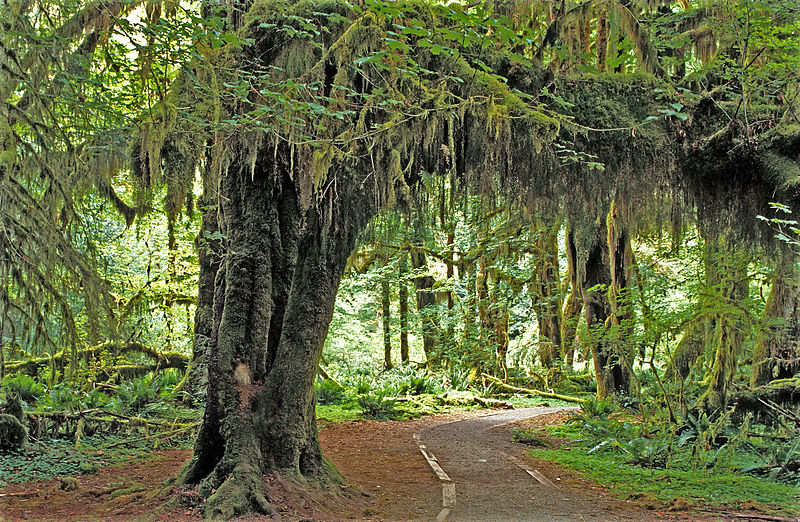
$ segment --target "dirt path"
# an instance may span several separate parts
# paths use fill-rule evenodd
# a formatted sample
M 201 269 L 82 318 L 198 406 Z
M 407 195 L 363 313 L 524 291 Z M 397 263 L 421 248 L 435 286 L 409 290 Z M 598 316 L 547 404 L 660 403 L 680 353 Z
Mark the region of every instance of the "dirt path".
M 548 407 L 488 414 L 484 412 L 466 412 L 407 421 L 356 421 L 333 424 L 320 419 L 320 437 L 324 452 L 350 482 L 341 497 L 317 490 L 307 490 L 276 477 L 269 477 L 270 497 L 285 520 L 435 520 L 443 511 L 443 486 L 420 451 L 414 436 L 432 453 L 455 486 L 455 503 L 445 514 L 447 520 L 653 520 L 676 519 L 676 514 L 645 510 L 632 503 L 614 498 L 596 485 L 581 479 L 548 462 L 533 460 L 526 456 L 527 447 L 510 442 L 510 423 L 527 418 L 526 425 L 563 422 L 565 416 Z M 195 520 L 201 517 L 196 494 L 164 488 L 163 480 L 175 476 L 191 452 L 185 450 L 173 450 L 154 453 L 151 459 L 104 467 L 100 472 L 80 477 L 77 490 L 61 490 L 58 480 L 14 485 L 0 490 L 0 520 Z M 539 472 L 546 478 L 544 484 L 519 467 Z M 179 500 L 165 509 L 165 500 Z M 250 516 L 247 520 L 261 520 L 265 518 Z
M 531 462 L 526 455 L 526 447 L 511 442 L 508 431 L 500 427 L 533 417 L 562 411 L 556 408 L 539 407 L 515 410 L 449 422 L 422 429 L 419 437 L 427 452 L 433 454 L 441 467 L 453 482 L 449 485 L 444 480 L 443 495 L 443 509 L 440 513 L 439 519 L 462 520 L 503 520 L 507 521 L 558 520 L 626 520 L 641 518 L 641 513 L 631 513 L 629 505 L 604 498 L 594 490 L 576 487 L 561 479 L 562 470 L 555 473 L 552 467 L 546 470 L 551 476 L 537 469 L 538 463 Z
M 513 423 L 527 419 L 525 426 L 564 422 L 564 413 L 555 408 L 529 408 L 496 413 L 474 412 L 432 417 L 412 421 L 358 422 L 331 425 L 320 432 L 325 452 L 351 482 L 369 495 L 361 506 L 362 512 L 351 511 L 348 515 L 363 519 L 394 520 L 433 520 L 440 519 L 456 521 L 571 520 L 657 520 L 694 518 L 679 514 L 648 510 L 633 502 L 617 499 L 592 482 L 582 479 L 554 464 L 527 457 L 527 446 L 511 442 L 510 428 Z M 455 486 L 455 505 L 448 508 L 448 486 L 444 486 L 423 456 L 417 444 L 422 444 L 428 454 L 433 456 Z M 537 480 L 523 468 L 541 476 L 545 484 Z

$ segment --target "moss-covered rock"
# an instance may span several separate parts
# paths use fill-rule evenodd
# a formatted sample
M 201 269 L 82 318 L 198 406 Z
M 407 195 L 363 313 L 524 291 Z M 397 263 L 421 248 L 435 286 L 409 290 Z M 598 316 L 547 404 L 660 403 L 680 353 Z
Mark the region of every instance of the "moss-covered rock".
M 28 432 L 19 419 L 12 415 L 6 414 L 0 414 L 0 452 L 6 452 L 21 449 L 26 445 Z

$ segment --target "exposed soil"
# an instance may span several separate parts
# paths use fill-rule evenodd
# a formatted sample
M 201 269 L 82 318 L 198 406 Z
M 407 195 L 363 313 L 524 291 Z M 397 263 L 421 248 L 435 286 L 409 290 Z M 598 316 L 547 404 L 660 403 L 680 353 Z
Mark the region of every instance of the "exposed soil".
M 600 487 L 546 461 L 533 460 L 525 455 L 528 447 L 510 442 L 510 429 L 514 422 L 524 422 L 526 427 L 564 421 L 564 414 L 545 408 L 496 413 L 471 412 L 437 416 L 408 421 L 355 421 L 335 424 L 320 419 L 320 437 L 324 451 L 350 483 L 337 495 L 282 480 L 278 476 L 267 477 L 271 499 L 286 520 L 433 520 L 443 511 L 441 483 L 421 454 L 413 435 L 417 434 L 455 483 L 456 503 L 448 515 L 447 520 L 632 520 L 699 519 L 687 514 L 659 511 L 637 500 L 619 500 Z M 76 489 L 60 480 L 12 485 L 0 491 L 0 520 L 119 520 L 123 519 L 190 520 L 200 519 L 199 498 L 191 491 L 180 491 L 165 484 L 189 457 L 189 450 L 156 451 L 150 459 L 105 467 L 95 474 L 79 476 Z M 555 488 L 546 487 L 520 468 L 517 463 L 540 472 L 555 484 Z

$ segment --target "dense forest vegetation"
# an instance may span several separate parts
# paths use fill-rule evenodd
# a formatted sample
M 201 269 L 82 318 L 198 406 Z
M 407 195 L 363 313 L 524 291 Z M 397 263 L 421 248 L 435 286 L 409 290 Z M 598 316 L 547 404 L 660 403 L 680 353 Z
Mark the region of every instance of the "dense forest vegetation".
M 800 226 L 791 218 L 800 201 L 799 6 L 786 0 L 386 2 L 369 0 L 88 1 L 3 0 L 0 11 L 0 368 L 6 403 L 0 415 L 0 451 L 22 445 L 26 438 L 80 437 L 140 426 L 169 435 L 197 434 L 193 455 L 178 480 L 196 486 L 209 516 L 271 510 L 260 476 L 270 469 L 327 483 L 338 478 L 318 447 L 315 404 L 353 395 L 367 413 L 390 415 L 402 395 L 468 390 L 476 396 L 525 393 L 582 403 L 594 450 L 610 451 L 648 466 L 708 465 L 797 484 L 800 474 L 800 301 Z M 615 408 L 628 408 L 637 422 L 607 415 Z

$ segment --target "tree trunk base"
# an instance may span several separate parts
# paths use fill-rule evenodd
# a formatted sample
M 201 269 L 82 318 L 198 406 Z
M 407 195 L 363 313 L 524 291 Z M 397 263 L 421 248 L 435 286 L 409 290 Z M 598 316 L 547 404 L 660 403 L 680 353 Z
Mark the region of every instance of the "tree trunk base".
M 177 480 L 179 484 L 196 487 L 197 495 L 205 500 L 202 506 L 203 517 L 207 519 L 226 520 L 249 513 L 257 513 L 275 518 L 280 518 L 279 512 L 270 500 L 271 496 L 269 482 L 284 484 L 288 481 L 297 485 L 299 489 L 316 488 L 330 491 L 335 495 L 342 486 L 346 485 L 346 480 L 332 462 L 324 458 L 323 463 L 317 473 L 311 476 L 301 475 L 291 471 L 262 473 L 257 467 L 240 461 L 220 482 L 221 463 L 199 484 L 193 484 L 191 477 L 198 472 L 200 463 L 194 456 L 184 467 Z
M 208 485 L 203 483 L 198 489 L 202 497 L 206 497 L 206 501 L 203 506 L 203 514 L 205 518 L 228 520 L 237 515 L 254 512 L 269 515 L 277 514 L 277 512 L 267 499 L 267 493 L 263 476 L 257 469 L 248 468 L 248 466 L 240 466 L 234 469 L 231 473 L 218 488 L 211 490 L 210 496 L 206 496 Z

